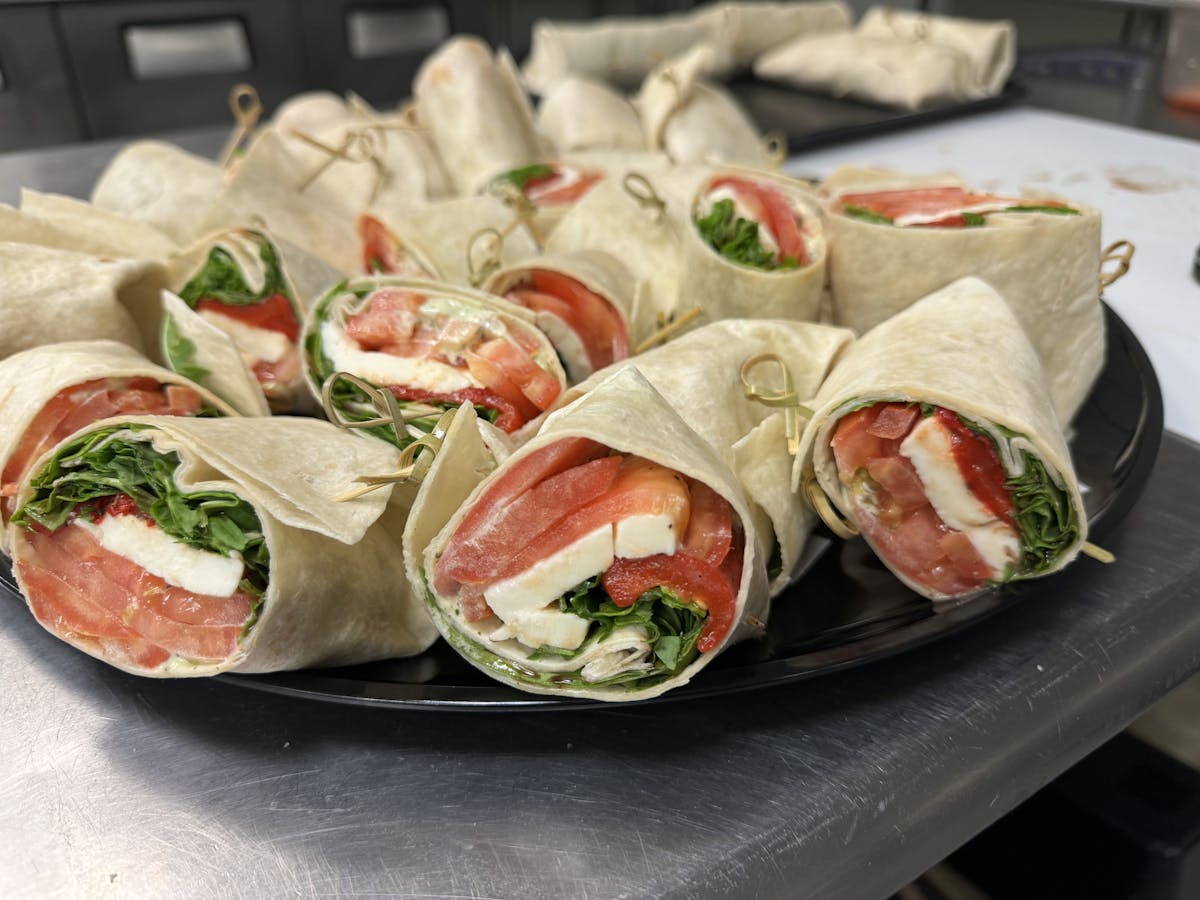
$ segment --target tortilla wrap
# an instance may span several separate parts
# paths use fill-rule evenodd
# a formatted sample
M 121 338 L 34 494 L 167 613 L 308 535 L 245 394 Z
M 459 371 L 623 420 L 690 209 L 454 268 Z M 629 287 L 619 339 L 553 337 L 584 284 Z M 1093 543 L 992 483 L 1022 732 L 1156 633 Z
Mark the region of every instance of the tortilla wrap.
M 181 244 L 187 244 L 200 230 L 205 212 L 220 190 L 225 177 L 225 171 L 212 161 L 188 152 L 173 144 L 155 140 L 143 140 L 129 143 L 117 153 L 96 182 L 90 200 L 97 207 L 153 225 Z
M 747 502 L 733 474 L 634 368 L 617 371 L 578 401 L 550 416 L 541 431 L 482 481 L 426 547 L 410 550 L 423 556 L 412 589 L 425 591 L 429 609 L 440 631 L 461 655 L 482 671 L 507 684 L 530 692 L 612 701 L 647 699 L 686 683 L 724 648 L 759 631 L 767 610 L 765 524 L 763 516 Z M 491 484 L 516 464 L 536 451 L 569 437 L 586 437 L 621 453 L 639 456 L 701 482 L 727 501 L 745 533 L 744 560 L 737 588 L 732 627 L 712 650 L 701 653 L 677 672 L 643 686 L 588 683 L 578 670 L 585 664 L 609 677 L 636 669 L 637 661 L 651 652 L 644 633 L 635 628 L 619 628 L 574 659 L 529 659 L 530 649 L 515 639 L 490 639 L 499 620 L 492 618 L 471 625 L 451 610 L 457 601 L 433 594 L 432 579 L 426 579 L 453 534 Z M 422 498 L 442 485 L 479 481 L 472 468 L 480 456 L 454 453 L 443 447 L 413 509 L 417 533 L 428 533 L 449 504 L 425 507 Z
M 977 276 L 988 282 L 1007 300 L 1037 350 L 1046 372 L 1057 417 L 1065 427 L 1083 404 L 1102 367 L 1105 354 L 1105 334 L 1099 282 L 1101 262 L 1101 217 L 1098 211 L 1063 198 L 1038 197 L 1063 202 L 1080 214 L 994 213 L 979 227 L 943 228 L 896 227 L 862 220 L 834 211 L 826 217 L 831 291 L 835 321 L 862 334 L 922 297 L 962 277 Z M 837 196 L 852 192 L 856 184 L 841 182 Z M 893 182 L 886 188 L 877 188 L 874 181 L 868 191 L 897 189 L 903 185 Z M 922 179 L 918 186 L 930 186 L 929 179 Z
M 864 335 L 844 354 L 811 403 L 815 413 L 807 425 L 793 472 L 793 489 L 801 488 L 809 472 L 844 517 L 857 520 L 849 489 L 840 482 L 830 442 L 840 417 L 873 401 L 899 401 L 945 407 L 980 429 L 992 440 L 1007 478 L 1030 469 L 1023 451 L 1042 463 L 1055 487 L 1062 492 L 1078 526 L 1078 534 L 1039 575 L 1059 570 L 1073 559 L 1086 539 L 1087 521 L 1071 459 L 1048 393 L 1036 353 L 1002 296 L 978 278 L 964 278 L 926 297 Z M 936 600 L 945 598 L 906 577 L 900 576 L 911 588 Z M 1019 571 L 1013 577 L 1032 577 Z
M 600 81 L 573 75 L 556 84 L 542 99 L 537 110 L 537 126 L 542 135 L 551 142 L 559 155 L 580 151 L 606 149 L 636 151 L 643 149 L 644 145 L 640 119 L 636 110 L 625 96 Z
M 347 471 L 394 471 L 397 460 L 394 450 L 381 442 L 359 440 L 322 421 L 307 419 L 181 419 L 169 417 L 124 418 L 94 426 L 89 432 L 115 426 L 119 437 L 150 444 L 158 453 L 176 452 L 181 462 L 170 477 L 184 495 L 200 491 L 225 491 L 249 503 L 257 516 L 269 555 L 264 598 L 258 613 L 237 636 L 235 649 L 220 659 L 194 659 L 173 651 L 166 660 L 146 666 L 53 618 L 56 605 L 30 590 L 30 579 L 43 569 L 31 530 L 12 525 L 14 571 L 19 585 L 44 625 L 73 646 L 129 672 L 156 677 L 205 676 L 233 670 L 246 673 L 355 663 L 422 652 L 437 634 L 397 571 L 405 510 L 389 504 L 387 489 L 341 504 L 331 499 L 348 488 Z M 40 470 L 79 435 L 49 452 L 34 468 Z M 32 480 L 25 485 L 19 498 L 22 504 L 35 496 Z M 137 601 L 129 607 L 126 621 L 136 622 Z

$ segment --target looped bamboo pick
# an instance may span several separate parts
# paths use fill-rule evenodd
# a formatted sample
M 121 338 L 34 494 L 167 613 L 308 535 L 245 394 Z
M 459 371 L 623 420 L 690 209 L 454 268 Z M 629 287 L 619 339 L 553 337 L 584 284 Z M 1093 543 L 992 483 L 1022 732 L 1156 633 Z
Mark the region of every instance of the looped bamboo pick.
M 661 221 L 665 215 L 666 203 L 657 192 L 652 184 L 645 175 L 635 172 L 628 172 L 622 180 L 622 187 L 642 208 L 650 210 L 655 222 Z
M 739 372 L 745 396 L 749 399 L 770 407 L 783 408 L 784 412 L 789 455 L 798 455 L 800 444 L 799 414 L 811 419 L 813 411 L 801 402 L 796 392 L 793 378 L 785 362 L 778 354 L 769 352 L 752 356 L 744 361 Z M 751 377 L 752 370 L 764 362 L 774 362 L 782 373 L 782 387 L 765 387 Z
M 259 96 L 253 86 L 247 83 L 239 83 L 232 88 L 229 95 L 229 108 L 235 121 L 235 125 L 218 158 L 221 167 L 227 167 L 238 149 L 256 126 L 261 116 L 263 109 Z
M 1102 289 L 1111 285 L 1128 273 L 1135 250 L 1135 245 L 1127 240 L 1121 240 L 1111 244 L 1102 251 L 1101 266 L 1101 273 L 1099 277 L 1100 285 Z M 1114 261 L 1118 264 L 1114 270 L 1104 271 L 1104 266 Z
M 860 532 L 856 525 L 840 515 L 817 482 L 814 474 L 810 471 L 803 478 L 802 489 L 806 499 L 810 506 L 832 532 L 837 536 L 843 539 L 848 540 L 859 536 Z

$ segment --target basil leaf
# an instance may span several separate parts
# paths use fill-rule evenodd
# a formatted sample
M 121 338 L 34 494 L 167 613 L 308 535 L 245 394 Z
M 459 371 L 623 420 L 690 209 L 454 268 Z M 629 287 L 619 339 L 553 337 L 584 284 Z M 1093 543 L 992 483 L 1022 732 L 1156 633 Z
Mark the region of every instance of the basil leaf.
M 700 235 L 720 256 L 740 265 L 766 271 L 797 268 L 798 262 L 789 256 L 777 261 L 775 253 L 764 248 L 759 237 L 759 223 L 735 215 L 735 205 L 731 199 L 723 199 L 715 202 L 707 216 L 694 218 L 694 223 Z
M 847 205 L 842 208 L 842 213 L 852 218 L 879 224 L 885 224 L 890 225 L 895 224 L 892 219 L 876 212 L 865 207 L 854 205 Z
M 196 350 L 195 343 L 182 334 L 174 317 L 168 314 L 165 318 L 163 334 L 164 352 L 168 366 L 175 372 L 190 380 L 198 383 L 211 374 L 209 370 L 193 362 Z
M 555 176 L 555 170 L 552 166 L 544 164 L 535 164 L 526 167 L 515 169 L 497 176 L 492 182 L 493 186 L 505 183 L 511 184 L 523 192 L 525 191 L 530 182 L 549 178 Z
M 231 306 L 246 306 L 258 304 L 279 293 L 293 303 L 277 252 L 270 242 L 261 232 L 247 230 L 246 235 L 259 245 L 259 256 L 264 265 L 265 274 L 263 288 L 257 292 L 251 289 L 240 267 L 230 252 L 219 245 L 211 248 L 204 266 L 180 291 L 178 295 L 194 309 L 201 299 L 212 299 Z

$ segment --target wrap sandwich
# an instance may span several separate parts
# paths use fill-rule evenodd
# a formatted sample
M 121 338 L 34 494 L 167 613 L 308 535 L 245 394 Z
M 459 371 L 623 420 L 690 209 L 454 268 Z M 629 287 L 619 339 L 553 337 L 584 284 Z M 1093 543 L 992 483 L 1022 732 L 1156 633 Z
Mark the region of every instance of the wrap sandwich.
M 390 504 L 385 490 L 342 504 L 331 499 L 346 488 L 346 471 L 388 471 L 396 465 L 395 450 L 380 442 L 360 440 L 316 419 L 183 419 L 150 416 L 107 420 L 67 439 L 38 460 L 21 490 L 10 530 L 14 574 L 32 612 L 44 627 L 74 647 L 126 671 L 154 677 L 203 676 L 229 671 L 255 672 L 352 663 L 421 652 L 437 634 L 396 573 L 404 508 Z
M 751 170 L 725 169 L 701 175 L 690 195 L 690 223 L 685 230 L 680 297 L 702 306 L 707 321 L 736 317 L 817 320 L 825 283 L 826 246 L 821 213 L 806 183 L 767 172 Z
M 565 375 L 551 343 L 534 324 L 534 313 L 495 296 L 439 282 L 397 278 L 351 280 L 330 291 L 307 318 L 303 340 L 306 376 L 314 396 L 323 400 L 327 413 L 346 423 L 362 423 L 390 416 L 392 421 L 363 429 L 402 448 L 429 431 L 444 412 L 468 401 L 501 431 L 511 434 L 548 408 L 565 387 Z M 405 429 L 394 427 L 397 416 L 403 418 Z
M 556 83 L 542 98 L 537 110 L 537 125 L 541 133 L 553 146 L 559 154 L 590 150 L 617 150 L 638 151 L 644 148 L 640 119 L 636 110 L 625 96 L 601 81 L 579 76 L 570 76 Z
M 618 259 L 600 250 L 588 250 L 567 254 L 542 256 L 498 270 L 482 285 L 485 291 L 505 298 L 532 311 L 537 325 L 552 342 L 571 383 L 581 381 L 593 372 L 629 356 L 631 343 L 636 338 L 629 330 L 638 287 L 631 273 Z
M 15 510 L 16 493 L 30 465 L 58 442 L 99 420 L 126 414 L 197 416 L 234 415 L 234 410 L 220 399 L 177 373 L 157 366 L 127 345 L 109 339 L 50 344 L 20 352 L 0 362 L 0 382 L 4 392 L 0 399 L 0 516 L 6 524 Z
M 532 692 L 613 701 L 649 698 L 684 684 L 726 646 L 760 628 L 767 597 L 761 515 L 749 506 L 733 474 L 633 368 L 617 372 L 582 398 L 551 416 L 536 435 L 478 485 L 426 546 L 408 546 L 413 589 L 423 590 L 434 621 L 453 648 L 482 671 L 514 687 Z M 421 498 L 474 483 L 477 458 L 447 443 L 433 464 L 414 508 L 414 516 L 426 517 Z
M 908 179 L 893 173 L 852 170 L 831 175 L 826 226 L 830 250 L 830 283 L 835 321 L 861 334 L 927 294 L 959 278 L 975 275 L 990 283 L 1007 300 L 1037 350 L 1047 375 L 1056 415 L 1065 427 L 1079 409 L 1100 372 L 1105 354 L 1104 316 L 1099 297 L 1101 215 L 1094 209 L 1055 197 L 1008 197 L 972 191 L 954 177 Z
M 344 277 L 317 259 L 262 229 L 233 227 L 208 236 L 173 258 L 168 268 L 171 289 L 195 315 L 231 339 L 244 365 L 256 379 L 271 410 L 282 413 L 300 411 L 312 407 L 305 385 L 299 339 L 304 313 L 330 288 Z M 188 371 L 197 367 L 212 370 L 209 331 L 189 324 L 190 315 L 176 310 L 169 321 L 164 321 L 163 343 L 167 363 L 177 371 Z
M 382 212 L 361 215 L 358 220 L 358 230 L 362 248 L 362 262 L 357 270 L 374 275 L 395 275 L 449 282 L 469 286 L 476 276 L 472 266 L 482 264 L 473 255 L 484 256 L 483 252 L 476 253 L 475 243 L 485 231 L 501 236 L 493 248 L 499 262 L 505 265 L 538 253 L 538 246 L 527 228 L 520 225 L 517 211 L 497 197 L 485 194 L 441 200 L 404 215 Z
M 967 597 L 990 586 L 1049 574 L 1067 565 L 1081 549 L 1088 529 L 1078 484 L 1035 351 L 1002 297 L 982 280 L 966 277 L 923 299 L 866 334 L 847 352 L 818 392 L 795 466 L 794 483 L 821 504 L 822 494 L 858 528 L 884 564 L 912 589 L 935 601 Z

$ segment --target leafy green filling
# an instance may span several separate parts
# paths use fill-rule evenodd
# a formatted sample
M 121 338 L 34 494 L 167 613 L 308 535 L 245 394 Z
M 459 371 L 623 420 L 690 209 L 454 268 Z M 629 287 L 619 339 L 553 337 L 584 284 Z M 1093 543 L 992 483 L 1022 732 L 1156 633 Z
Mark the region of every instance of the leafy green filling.
M 205 263 L 199 272 L 184 285 L 178 295 L 194 309 L 201 299 L 212 299 L 231 306 L 245 306 L 257 304 L 277 294 L 281 294 L 292 301 L 277 252 L 263 234 L 250 230 L 247 235 L 259 245 L 259 257 L 264 265 L 264 283 L 261 290 L 255 291 L 250 287 L 243 272 L 231 253 L 219 245 L 211 248 Z
M 231 492 L 210 490 L 182 493 L 173 476 L 181 461 L 175 452 L 159 452 L 148 442 L 129 437 L 113 437 L 119 431 L 138 432 L 145 428 L 135 424 L 110 426 L 77 437 L 64 445 L 31 481 L 33 496 L 13 516 L 14 525 L 30 528 L 35 522 L 52 531 L 67 523 L 73 514 L 89 515 L 101 508 L 100 500 L 122 494 L 131 498 L 143 514 L 149 515 L 163 532 L 186 545 L 225 556 L 239 554 L 247 567 L 241 587 L 257 597 L 246 629 L 256 620 L 268 579 L 269 553 L 258 515 L 249 503 Z
M 893 225 L 895 220 L 862 206 L 849 204 L 843 207 L 842 212 L 849 217 L 872 223 Z M 1031 205 L 1014 205 L 994 212 L 1033 212 L 1057 215 L 1080 215 L 1079 211 L 1068 207 L 1029 204 Z M 978 227 L 986 224 L 986 216 L 990 213 L 970 212 L 961 212 L 966 227 Z
M 333 308 L 333 300 L 348 290 L 346 281 L 331 289 L 315 312 L 317 327 L 312 329 L 305 338 L 305 350 L 310 362 L 310 372 L 316 384 L 323 385 L 337 371 L 329 357 L 325 354 L 320 325 L 328 320 Z M 345 379 L 338 379 L 331 391 L 331 402 L 346 421 L 357 422 L 378 418 L 380 414 L 365 391 Z M 436 407 L 438 411 L 430 415 L 405 420 L 411 425 L 425 433 L 431 433 L 442 413 L 447 409 L 456 408 L 460 404 L 426 400 L 408 401 L 397 398 L 397 405 L 402 411 L 413 405 Z M 389 424 L 364 428 L 360 430 L 403 449 L 416 439 L 406 435 L 400 438 Z M 479 417 L 495 423 L 500 411 L 476 403 L 474 407 Z M 371 292 L 370 286 L 349 291 L 361 300 Z
M 543 180 L 555 176 L 555 170 L 552 166 L 545 164 L 534 164 L 529 166 L 512 170 L 496 177 L 493 181 L 493 185 L 507 183 L 513 185 L 523 193 L 531 182 Z
M 843 213 L 849 217 L 869 222 L 880 224 L 893 224 L 893 219 L 861 206 L 849 204 L 843 207 Z
M 1005 208 L 1002 212 L 1033 212 L 1050 214 L 1055 215 L 1078 215 L 1082 214 L 1078 210 L 1067 207 L 1047 205 L 1038 205 L 1034 204 L 1026 205 L 1022 204 Z
M 738 264 L 765 271 L 794 269 L 799 267 L 799 261 L 788 255 L 777 260 L 776 254 L 763 246 L 759 236 L 759 222 L 735 216 L 735 206 L 733 200 L 727 198 L 715 202 L 707 216 L 694 218 L 694 223 L 700 235 L 720 256 Z
M 164 321 L 164 349 L 167 365 L 175 372 L 193 381 L 198 383 L 211 374 L 209 370 L 195 363 L 196 344 L 182 334 L 174 317 L 168 314 Z
M 1074 509 L 1066 493 L 1054 485 L 1042 461 L 1027 451 L 1023 451 L 1024 473 L 1007 477 L 1005 484 L 1014 505 L 1014 518 L 1021 537 L 1022 555 L 1017 575 L 1024 576 L 1035 575 L 1050 569 L 1065 550 L 1079 539 L 1079 526 Z

